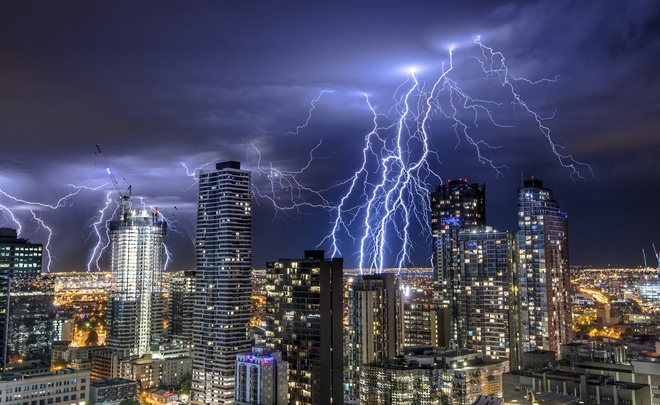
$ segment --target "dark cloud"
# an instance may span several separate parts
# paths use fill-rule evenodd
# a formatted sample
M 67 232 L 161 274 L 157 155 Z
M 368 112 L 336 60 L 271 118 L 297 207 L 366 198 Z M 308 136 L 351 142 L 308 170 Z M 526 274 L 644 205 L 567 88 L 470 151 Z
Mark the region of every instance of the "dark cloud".
M 299 170 L 307 164 L 312 149 L 315 160 L 301 177 L 308 186 L 321 189 L 338 184 L 356 169 L 371 118 L 365 93 L 378 113 L 393 116 L 394 92 L 406 79 L 406 69 L 416 65 L 428 89 L 447 62 L 449 46 L 455 45 L 455 80 L 475 97 L 494 98 L 503 103 L 494 107 L 494 120 L 511 128 L 494 128 L 483 114 L 470 134 L 498 148 L 484 152 L 501 168 L 502 176 L 476 159 L 475 149 L 455 135 L 450 120 L 440 114 L 433 115 L 431 143 L 438 156 L 430 162 L 443 179 L 462 177 L 487 184 L 489 221 L 498 228 L 516 230 L 515 193 L 522 173 L 542 178 L 570 215 L 572 263 L 641 265 L 640 249 L 654 243 L 660 222 L 657 206 L 660 172 L 656 163 L 660 125 L 656 66 L 660 66 L 660 3 L 642 0 L 626 2 L 508 2 L 472 2 L 468 5 L 433 1 L 398 2 L 270 1 L 247 4 L 243 2 L 128 2 L 5 3 L 0 18 L 0 136 L 0 189 L 22 198 L 52 203 L 73 189 L 68 184 L 109 185 L 104 192 L 81 191 L 62 209 L 37 211 L 54 229 L 55 270 L 80 269 L 86 265 L 92 245 L 86 225 L 104 205 L 110 182 L 94 146 L 99 143 L 118 171 L 122 191 L 132 184 L 133 193 L 180 224 L 169 240 L 176 268 L 194 267 L 193 249 L 182 228 L 195 222 L 196 188 L 187 171 L 217 160 L 239 160 L 254 172 L 256 185 L 263 191 L 268 179 L 257 168 L 272 165 L 282 170 Z M 255 268 L 274 258 L 295 255 L 321 241 L 332 218 L 327 212 L 310 210 L 285 213 L 281 219 L 267 200 L 257 200 L 255 208 Z M 521 81 L 514 82 L 529 106 L 551 120 L 544 121 L 564 153 L 591 164 L 596 178 L 573 182 L 570 171 L 560 166 L 530 114 L 511 104 L 504 88 L 483 74 L 473 57 L 480 53 L 471 40 L 479 34 L 484 44 L 502 52 L 514 77 L 558 79 L 531 85 Z M 416 264 L 427 265 L 427 240 L 417 236 Z M 30 224 L 24 230 L 35 241 L 43 242 L 47 234 Z M 27 225 L 32 215 L 24 207 L 15 211 Z M 320 97 L 305 128 L 311 104 L 323 90 L 334 90 Z M 350 266 L 356 260 L 349 247 L 345 253 Z M 327 194 L 336 198 L 340 186 Z M 12 223 L 3 212 L 4 226 Z M 14 204 L 0 196 L 0 204 Z

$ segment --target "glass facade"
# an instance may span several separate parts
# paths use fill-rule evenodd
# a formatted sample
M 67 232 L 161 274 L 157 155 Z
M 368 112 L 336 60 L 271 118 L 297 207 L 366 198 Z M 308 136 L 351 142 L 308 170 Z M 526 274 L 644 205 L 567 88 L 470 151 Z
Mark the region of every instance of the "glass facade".
M 459 342 L 459 330 L 465 329 L 457 306 L 458 302 L 459 286 L 462 281 L 460 269 L 458 238 L 460 231 L 486 226 L 485 184 L 470 184 L 463 179 L 449 181 L 446 185 L 438 186 L 432 196 L 432 208 L 431 217 L 433 237 L 433 258 L 435 301 L 439 307 L 449 309 L 450 331 L 450 339 L 455 342 Z
M 522 187 L 518 188 L 518 231 L 519 271 L 521 306 L 521 337 L 524 352 L 540 349 L 558 352 L 559 344 L 572 342 L 572 307 L 569 264 L 567 222 L 567 214 L 561 211 L 559 203 L 554 200 L 553 192 L 543 186 L 542 180 L 525 180 Z
M 129 209 L 122 205 L 119 218 L 110 223 L 110 241 L 112 284 L 108 304 L 108 327 L 107 346 L 121 357 L 141 356 L 150 352 L 150 347 L 159 343 L 162 339 L 163 327 L 163 304 L 162 273 L 164 269 L 164 263 L 166 223 L 155 209 Z

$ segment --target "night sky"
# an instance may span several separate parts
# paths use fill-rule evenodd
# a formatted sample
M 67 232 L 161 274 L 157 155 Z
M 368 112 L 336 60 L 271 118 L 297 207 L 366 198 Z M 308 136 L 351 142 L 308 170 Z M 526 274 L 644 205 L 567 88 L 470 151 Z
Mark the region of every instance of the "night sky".
M 105 203 L 107 192 L 117 198 L 95 144 L 112 162 L 121 190 L 132 186 L 134 202 L 158 207 L 166 218 L 180 223 L 166 241 L 173 255 L 172 269 L 194 268 L 194 249 L 181 223 L 195 224 L 197 189 L 185 166 L 191 170 L 213 161 L 236 160 L 253 172 L 256 194 L 267 192 L 267 177 L 258 169 L 303 170 L 313 149 L 314 160 L 298 178 L 304 186 L 318 191 L 339 184 L 360 167 L 364 139 L 373 124 L 365 95 L 383 119 L 396 120 L 395 102 L 412 66 L 428 90 L 446 65 L 450 46 L 454 46 L 453 80 L 476 97 L 494 99 L 495 119 L 507 129 L 479 123 L 469 134 L 498 148 L 481 151 L 497 165 L 505 165 L 500 175 L 487 164 L 480 163 L 473 147 L 455 135 L 452 121 L 436 111 L 430 124 L 430 145 L 437 154 L 429 163 L 442 179 L 466 178 L 471 182 L 487 183 L 487 222 L 498 230 L 516 230 L 516 191 L 522 176 L 542 179 L 569 215 L 570 263 L 600 266 L 642 266 L 642 248 L 653 266 L 652 243 L 660 244 L 660 135 L 660 1 L 644 1 L 411 2 L 367 1 L 51 2 L 4 1 L 0 8 L 0 189 L 20 199 L 54 204 L 77 186 L 106 186 L 104 190 L 82 191 L 57 209 L 35 209 L 36 216 L 52 227 L 53 271 L 85 270 L 95 241 L 88 225 Z M 254 268 L 282 257 L 300 257 L 304 249 L 315 248 L 329 230 L 332 214 L 312 207 L 278 214 L 268 199 L 254 197 Z M 474 37 L 505 56 L 511 79 L 529 107 L 550 120 L 543 121 L 563 153 L 591 166 L 592 171 L 580 165 L 582 180 L 560 165 L 535 121 L 503 95 L 501 86 L 480 69 Z M 48 234 L 32 219 L 31 206 L 0 195 L 0 226 L 16 227 L 5 209 L 11 209 L 23 227 L 21 236 L 44 244 Z M 430 240 L 414 232 L 413 265 L 429 267 Z M 342 249 L 347 268 L 356 266 L 355 245 L 344 235 Z M 338 203 L 342 189 L 336 186 L 323 194 L 332 203 Z M 441 183 L 429 177 L 429 188 Z M 540 81 L 533 85 L 515 78 Z

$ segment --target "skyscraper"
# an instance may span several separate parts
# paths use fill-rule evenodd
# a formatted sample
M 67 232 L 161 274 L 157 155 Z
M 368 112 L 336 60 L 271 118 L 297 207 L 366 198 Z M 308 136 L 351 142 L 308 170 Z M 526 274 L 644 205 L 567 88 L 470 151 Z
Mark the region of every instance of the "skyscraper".
M 508 232 L 498 232 L 487 226 L 485 229 L 460 232 L 458 240 L 461 268 L 461 283 L 458 290 L 458 300 L 459 316 L 462 321 L 458 330 L 459 347 L 480 352 L 485 355 L 495 359 L 509 360 L 512 369 L 517 369 L 519 362 L 519 346 L 520 342 L 517 276 L 517 264 L 516 243 L 514 235 Z
M 458 314 L 457 301 L 458 286 L 461 281 L 459 257 L 458 236 L 461 231 L 482 227 L 486 225 L 485 184 L 469 184 L 466 179 L 450 180 L 446 185 L 438 186 L 432 196 L 432 210 L 431 215 L 433 238 L 433 259 L 435 300 L 436 304 L 448 311 L 447 317 L 450 322 L 450 339 L 457 343 L 460 325 L 456 323 L 461 321 Z M 450 342 L 440 342 L 446 346 Z
M 4 368 L 6 362 L 19 361 L 38 358 L 49 359 L 53 334 L 52 322 L 54 318 L 53 301 L 53 285 L 51 277 L 41 276 L 43 248 L 42 244 L 31 243 L 28 239 L 20 238 L 16 229 L 8 228 L 0 228 L 0 345 L 0 365 Z
M 425 346 L 441 346 L 440 342 L 449 342 L 448 331 L 445 327 L 444 329 L 441 317 L 443 313 L 433 301 L 433 293 L 425 291 L 413 290 L 406 293 L 404 300 L 404 347 Z
M 384 273 L 363 275 L 355 278 L 348 288 L 348 368 L 346 373 L 348 388 L 345 403 L 360 403 L 360 368 L 364 364 L 397 356 L 402 353 L 404 336 L 403 331 L 403 304 L 400 287 L 393 274 Z
M 125 206 L 128 202 L 123 200 L 118 219 L 110 223 L 110 241 L 112 284 L 108 304 L 108 336 L 106 340 L 108 348 L 119 358 L 135 357 L 150 353 L 151 346 L 159 343 L 163 332 L 163 313 L 162 274 L 164 267 L 164 239 L 166 231 L 166 224 L 159 215 L 157 210 L 129 208 Z
M 193 320 L 194 308 L 195 286 L 195 275 L 193 271 L 185 271 L 174 275 L 170 278 L 169 293 L 168 316 L 169 323 L 168 328 L 169 339 L 187 345 L 192 343 Z
M 533 179 L 524 181 L 523 186 L 518 188 L 518 226 L 519 268 L 521 299 L 521 337 L 524 352 L 539 349 L 558 352 L 559 343 L 570 343 L 572 339 L 572 305 L 571 300 L 567 225 L 567 215 L 561 211 L 559 203 L 555 201 L 552 190 L 543 187 L 542 181 Z
M 196 290 L 193 338 L 194 346 L 191 404 L 219 404 L 232 403 L 234 399 L 235 365 L 236 355 L 250 350 L 249 323 L 251 316 L 252 227 L 251 194 L 251 172 L 241 169 L 239 162 L 230 161 L 216 164 L 215 170 L 200 170 L 196 239 Z
M 338 258 L 325 260 L 323 251 L 308 250 L 302 259 L 281 259 L 276 262 L 267 262 L 267 336 L 271 347 L 282 352 L 283 359 L 288 363 L 289 404 L 303 405 L 324 404 L 343 404 L 343 260 Z

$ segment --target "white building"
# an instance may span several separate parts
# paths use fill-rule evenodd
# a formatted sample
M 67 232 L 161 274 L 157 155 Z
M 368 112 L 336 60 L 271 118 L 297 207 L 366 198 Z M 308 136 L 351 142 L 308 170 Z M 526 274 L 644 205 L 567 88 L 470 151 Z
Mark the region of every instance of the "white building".
M 90 382 L 90 371 L 75 371 L 71 369 L 65 369 L 56 372 L 31 376 L 25 379 L 21 374 L 13 373 L 3 374 L 0 383 L 0 400 L 5 405 L 23 405 L 27 403 L 34 405 L 84 405 L 89 402 Z
M 250 350 L 249 323 L 251 315 L 252 227 L 251 194 L 251 172 L 240 169 L 240 163 L 231 161 L 217 164 L 215 170 L 200 170 L 196 238 L 196 291 L 193 338 L 194 345 L 191 404 L 224 404 L 233 402 L 236 355 Z
M 110 223 L 112 285 L 108 305 L 108 329 L 107 346 L 121 358 L 139 356 L 149 353 L 152 345 L 159 343 L 163 330 L 163 311 L 162 274 L 164 267 L 164 238 L 166 230 L 166 223 L 155 209 L 129 209 L 122 205 L 119 218 Z

